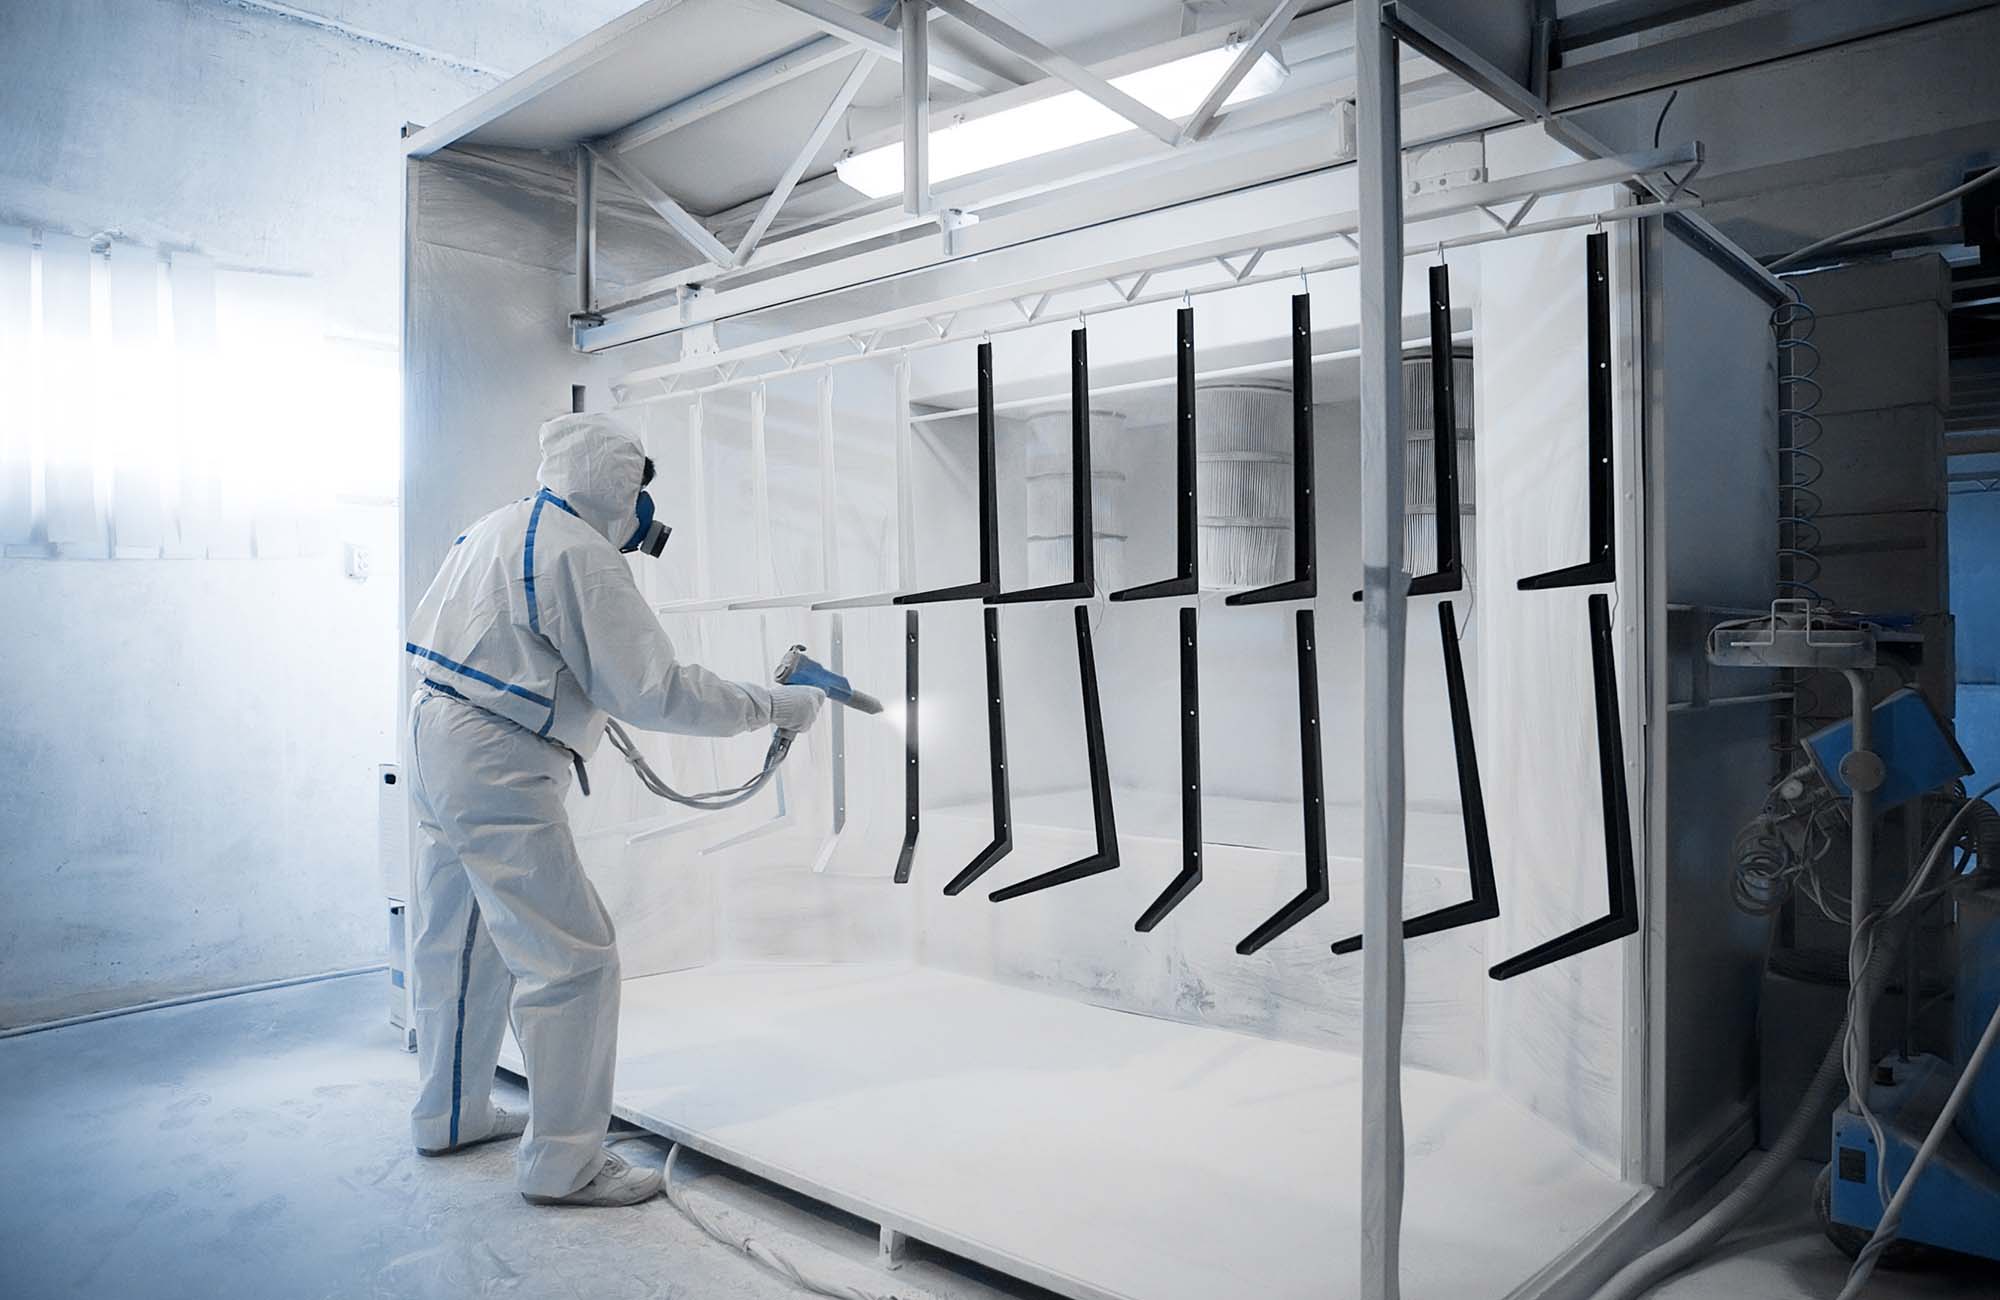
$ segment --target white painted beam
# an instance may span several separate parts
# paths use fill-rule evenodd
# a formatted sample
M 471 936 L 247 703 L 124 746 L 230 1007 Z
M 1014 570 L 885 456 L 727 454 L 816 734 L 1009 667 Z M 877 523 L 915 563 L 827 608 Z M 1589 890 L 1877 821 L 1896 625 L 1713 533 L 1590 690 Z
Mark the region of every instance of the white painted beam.
M 848 42 L 829 36 L 816 39 L 789 52 L 748 69 L 635 120 L 604 138 L 601 144 L 619 153 L 637 148 L 765 92 L 853 55 L 854 47 Z
M 613 171 L 681 238 L 719 269 L 732 264 L 732 253 L 703 224 L 663 190 L 635 165 L 621 158 L 615 151 L 588 143 L 583 146 L 589 153 Z
M 766 0 L 771 3 L 789 8 L 838 38 L 900 62 L 902 55 L 901 40 L 894 28 L 843 7 L 833 0 Z M 975 93 L 984 93 L 991 89 L 993 78 L 982 70 L 970 67 L 947 55 L 931 60 L 930 75 L 960 89 Z
M 931 211 L 930 162 L 930 114 L 928 72 L 929 60 L 928 21 L 912 21 L 928 13 L 927 0 L 902 0 L 902 36 L 904 51 L 901 101 L 904 184 L 903 208 L 907 214 L 922 216 Z
M 1183 126 L 1178 138 L 1181 143 L 1204 140 L 1213 131 L 1219 111 L 1261 57 L 1275 47 L 1306 0 L 1279 0 L 1274 9 L 1250 40 L 1239 51 L 1229 67 Z
M 879 56 L 864 51 L 839 88 L 759 211 L 731 258 L 730 264 L 739 267 L 745 264 L 789 198 L 807 167 L 818 154 L 879 61 Z M 925 24 L 917 23 L 916 30 L 922 30 Z

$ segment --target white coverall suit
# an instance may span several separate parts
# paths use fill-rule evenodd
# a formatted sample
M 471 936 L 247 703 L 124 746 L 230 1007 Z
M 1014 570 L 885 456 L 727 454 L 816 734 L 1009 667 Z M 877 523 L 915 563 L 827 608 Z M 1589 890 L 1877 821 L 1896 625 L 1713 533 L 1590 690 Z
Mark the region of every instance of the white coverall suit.
M 608 713 L 640 728 L 723 736 L 773 725 L 774 692 L 681 663 L 618 548 L 633 530 L 645 456 L 639 444 L 606 415 L 570 415 L 542 427 L 538 494 L 485 515 L 457 540 L 408 624 L 407 649 L 423 678 L 410 709 L 410 792 L 421 833 L 415 884 L 420 905 L 411 956 L 421 1089 L 411 1118 L 418 1148 L 451 1148 L 492 1130 L 490 1092 L 509 1009 L 531 1089 L 529 1124 L 518 1155 L 518 1187 L 530 1196 L 560 1197 L 582 1188 L 599 1170 L 611 1103 L 621 975 L 611 919 L 583 870 L 564 809 L 574 761 L 595 751 Z M 780 687 L 779 713 L 793 703 Z

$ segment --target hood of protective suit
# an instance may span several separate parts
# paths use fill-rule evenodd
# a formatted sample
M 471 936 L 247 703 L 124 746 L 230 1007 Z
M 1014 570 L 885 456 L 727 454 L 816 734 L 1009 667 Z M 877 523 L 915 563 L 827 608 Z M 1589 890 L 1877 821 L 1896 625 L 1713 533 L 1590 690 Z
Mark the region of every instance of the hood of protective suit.
M 538 472 L 539 483 L 567 503 L 577 515 L 615 546 L 621 545 L 635 528 L 635 506 L 641 488 L 645 455 L 641 443 L 616 417 L 602 412 L 560 415 L 544 424 L 540 431 L 541 462 Z

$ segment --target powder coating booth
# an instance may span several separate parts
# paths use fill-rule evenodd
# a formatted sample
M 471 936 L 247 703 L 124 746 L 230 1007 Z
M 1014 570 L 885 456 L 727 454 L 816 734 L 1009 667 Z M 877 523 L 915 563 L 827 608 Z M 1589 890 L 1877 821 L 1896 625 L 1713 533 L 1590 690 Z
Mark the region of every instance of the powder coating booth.
M 883 1227 L 1076 1298 L 1582 1295 L 1630 1253 L 1675 1191 L 1705 1183 L 1749 1145 L 1759 928 L 1728 905 L 1726 848 L 1766 779 L 1768 679 L 1701 667 L 1707 610 L 1761 607 L 1775 584 L 1776 394 L 1771 281 L 1697 219 L 1695 141 L 1617 157 L 1540 120 L 1525 36 L 1531 5 L 1288 3 L 1080 66 L 965 0 L 878 6 L 811 0 L 654 0 L 407 140 L 403 605 L 407 613 L 467 521 L 533 489 L 536 425 L 571 402 L 625 411 L 662 470 L 651 489 L 676 537 L 634 573 L 686 658 L 756 680 L 796 641 L 893 705 L 880 720 L 829 711 L 758 800 L 703 816 L 654 801 L 605 747 L 570 810 L 583 856 L 618 925 L 625 980 L 617 1111 L 628 1119 Z M 1134 128 L 933 183 L 921 149 L 895 194 L 871 200 L 841 184 L 834 159 L 1066 94 L 1128 115 Z M 683 789 L 730 784 L 755 768 L 765 740 L 643 736 L 649 758 Z M 1116 89 L 1164 64 L 1243 74 L 1270 58 L 1284 75 L 1246 98 L 1222 84 L 1166 116 Z

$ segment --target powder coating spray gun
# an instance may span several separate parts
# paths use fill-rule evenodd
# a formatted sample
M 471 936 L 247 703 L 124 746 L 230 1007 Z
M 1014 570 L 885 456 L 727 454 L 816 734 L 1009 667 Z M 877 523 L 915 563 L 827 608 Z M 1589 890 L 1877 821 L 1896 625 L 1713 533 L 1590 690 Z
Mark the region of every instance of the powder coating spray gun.
M 758 774 L 736 787 L 692 794 L 681 793 L 668 785 L 651 767 L 627 732 L 614 720 L 607 720 L 606 733 L 614 748 L 626 759 L 647 789 L 662 798 L 702 810 L 718 811 L 742 804 L 760 791 L 786 758 L 797 732 L 781 729 L 775 731 Z M 778 684 L 813 687 L 822 690 L 831 701 L 866 714 L 881 714 L 882 706 L 877 698 L 855 689 L 848 679 L 809 658 L 803 645 L 795 644 L 785 652 L 772 676 Z

